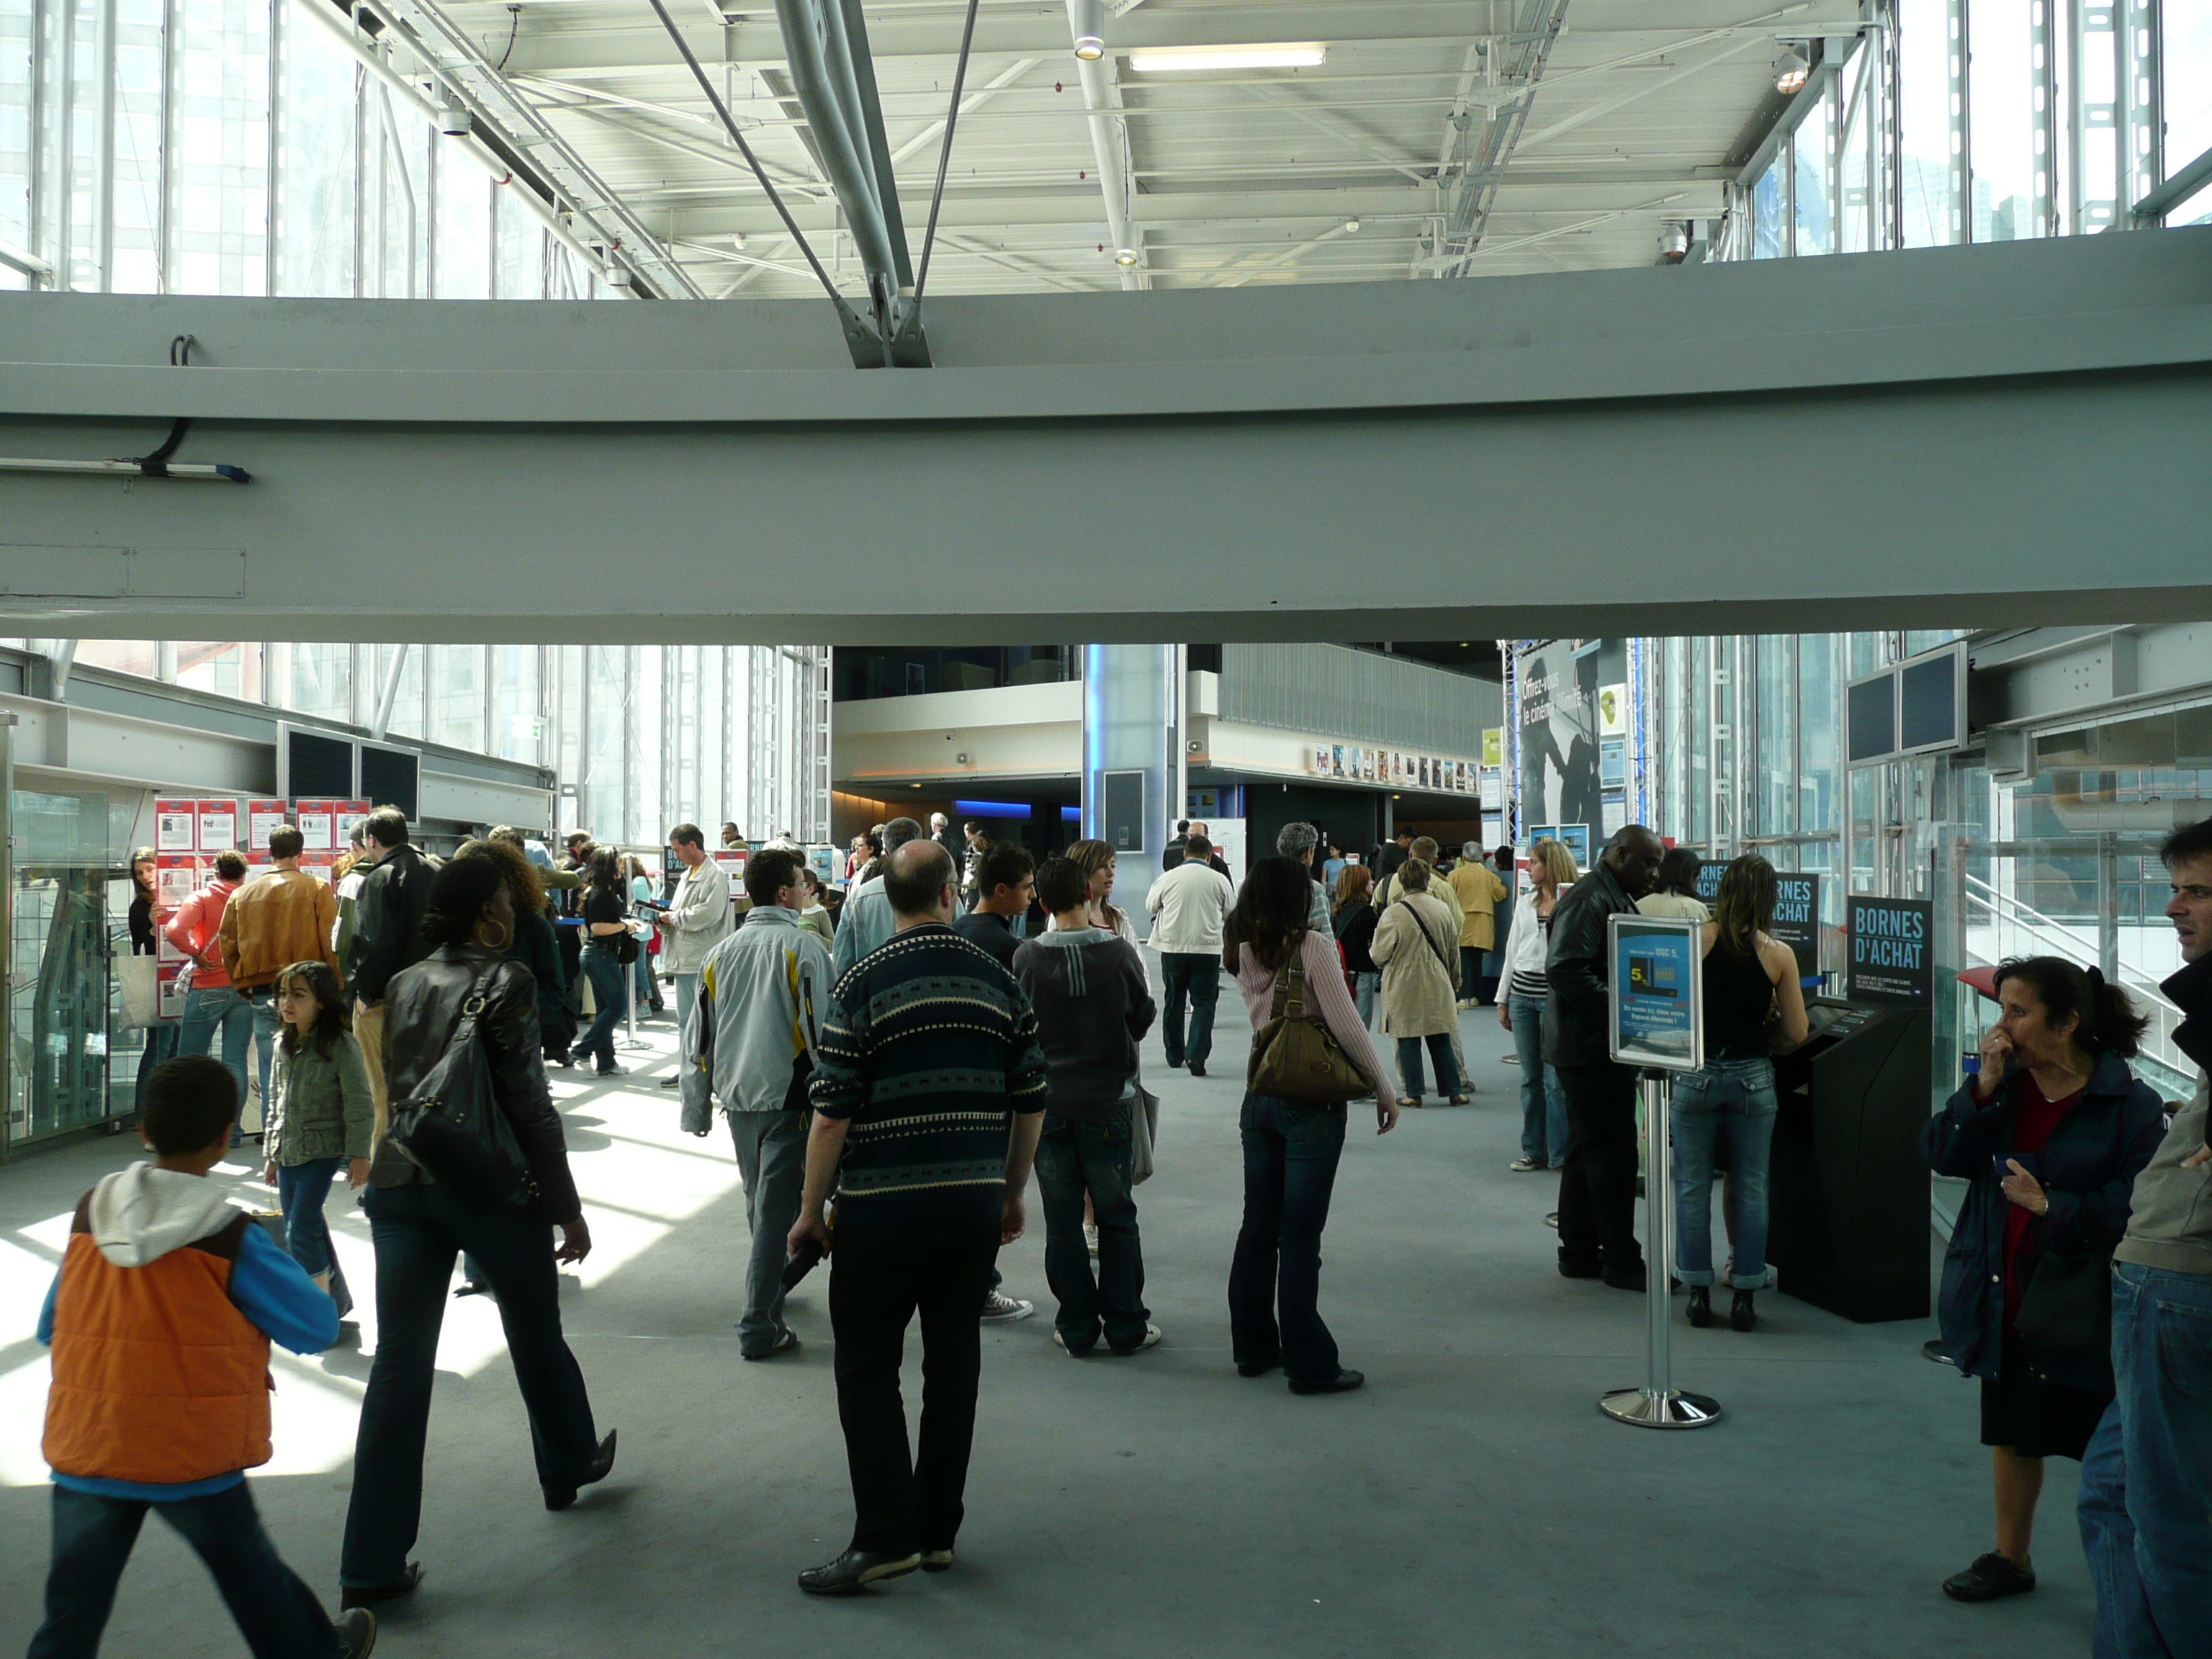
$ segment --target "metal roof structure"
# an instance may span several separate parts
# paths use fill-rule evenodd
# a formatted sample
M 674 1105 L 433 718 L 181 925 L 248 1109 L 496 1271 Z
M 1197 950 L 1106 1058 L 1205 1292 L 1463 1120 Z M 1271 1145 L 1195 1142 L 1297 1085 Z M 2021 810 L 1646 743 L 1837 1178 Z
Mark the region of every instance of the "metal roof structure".
M 1785 44 L 1850 35 L 1869 26 L 1844 0 L 979 0 L 929 287 L 938 294 L 1393 280 L 1652 264 L 1666 222 L 1717 218 L 1738 171 L 1783 109 L 1771 66 Z M 514 155 L 586 239 L 617 236 L 646 293 L 795 297 L 820 291 L 802 255 L 647 0 L 361 0 L 356 10 L 392 70 L 475 106 L 477 136 Z M 667 0 L 672 20 L 842 292 L 866 298 L 854 231 L 800 101 L 775 5 Z M 968 8 L 952 0 L 864 0 L 865 29 L 909 246 L 919 259 Z

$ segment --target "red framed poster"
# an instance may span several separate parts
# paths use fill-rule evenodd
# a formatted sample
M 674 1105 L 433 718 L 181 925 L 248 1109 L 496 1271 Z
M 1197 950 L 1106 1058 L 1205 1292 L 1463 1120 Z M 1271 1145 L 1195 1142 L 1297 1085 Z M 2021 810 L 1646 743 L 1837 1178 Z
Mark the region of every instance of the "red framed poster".
M 155 907 L 158 920 L 166 921 L 200 884 L 200 860 L 191 853 L 156 853 L 156 864 Z
M 270 838 L 274 830 L 287 823 L 289 802 L 280 799 L 250 799 L 246 804 L 247 833 L 246 850 L 266 854 L 270 846 Z
M 198 846 L 200 853 L 210 855 L 238 847 L 238 805 L 234 799 L 204 799 L 198 803 Z
M 337 802 L 327 799 L 298 799 L 293 803 L 296 816 L 295 820 L 302 835 L 304 850 L 308 853 L 336 850 L 337 847 L 336 820 Z
M 190 854 L 198 850 L 198 801 L 193 799 L 157 799 L 155 804 L 155 847 L 157 853 Z
M 337 855 L 327 852 L 319 853 L 303 853 L 299 860 L 299 868 L 327 885 L 333 884 L 333 870 Z
M 374 809 L 374 804 L 367 799 L 335 801 L 334 846 L 341 848 L 349 847 L 353 826 L 364 820 Z

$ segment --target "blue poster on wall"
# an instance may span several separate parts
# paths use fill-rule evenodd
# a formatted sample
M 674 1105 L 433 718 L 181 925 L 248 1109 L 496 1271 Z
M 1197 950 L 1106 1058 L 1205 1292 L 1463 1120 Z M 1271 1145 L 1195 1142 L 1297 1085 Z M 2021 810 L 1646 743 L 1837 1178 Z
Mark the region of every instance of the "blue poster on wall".
M 1608 945 L 1611 1056 L 1617 1063 L 1679 1071 L 1696 1070 L 1703 1062 L 1699 924 L 1690 919 L 1645 917 L 1623 913 L 1608 917 Z

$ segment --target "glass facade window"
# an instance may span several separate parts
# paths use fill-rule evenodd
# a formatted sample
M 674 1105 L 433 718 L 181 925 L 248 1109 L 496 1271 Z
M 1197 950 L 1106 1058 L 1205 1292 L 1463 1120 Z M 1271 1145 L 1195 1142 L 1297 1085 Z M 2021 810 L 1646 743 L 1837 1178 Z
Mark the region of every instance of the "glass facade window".
M 2165 119 L 2162 177 L 2168 178 L 2212 148 L 2212 5 L 2199 0 L 2189 4 L 2169 0 L 2161 15 L 2161 108 Z M 2206 191 L 2167 216 L 2167 224 L 2201 223 L 2212 217 L 2212 191 Z
M 27 251 L 36 251 L 31 221 L 33 87 L 37 58 L 33 40 L 36 18 L 33 0 L 0 0 L 0 240 Z M 27 279 L 11 268 L 0 265 L 0 289 L 21 289 Z
M 174 683 L 198 690 L 255 702 L 262 701 L 265 694 L 263 671 L 264 646 L 259 642 L 208 641 L 177 641 Z
M 341 721 L 352 720 L 352 647 L 342 644 L 293 642 L 272 645 L 282 702 L 291 709 Z
M 533 646 L 497 645 L 490 647 L 490 688 L 492 702 L 492 728 L 487 750 L 506 759 L 545 764 L 542 739 L 544 723 L 541 717 L 538 684 L 541 650 Z
M 1972 240 L 1978 242 L 2027 239 L 2044 233 L 2038 202 L 2048 199 L 2048 157 L 2037 100 L 2033 16 L 2050 0 L 2025 0 L 2024 3 L 1973 7 L 1969 14 L 1969 152 Z
M 171 55 L 172 95 L 177 109 L 172 178 L 172 290 L 181 294 L 266 295 L 270 184 L 270 6 L 265 0 L 181 0 L 178 48 Z
M 481 645 L 434 645 L 428 647 L 429 722 L 427 735 L 430 741 L 453 748 L 484 751 L 488 695 L 485 677 L 487 647 Z
M 1753 258 L 1784 258 L 1790 251 L 1787 196 L 1789 146 L 1786 140 L 1781 154 L 1752 186 L 1750 208 L 1753 227 Z
M 1838 803 L 1841 739 L 1838 714 L 1843 680 L 1838 667 L 1838 639 L 1833 635 L 1801 635 L 1797 639 L 1798 826 L 1801 833 L 1833 837 L 1838 831 Z
M 294 8 L 279 11 L 278 155 L 276 209 L 278 252 L 276 292 L 319 298 L 356 295 L 356 198 L 354 186 L 357 100 L 363 71 L 325 29 L 307 23 Z
M 617 646 L 583 647 L 586 671 L 584 686 L 586 705 L 581 763 L 577 776 L 579 823 L 598 836 L 620 836 L 625 818 L 624 764 L 629 684 L 626 647 Z
M 1955 119 L 1963 105 L 1955 78 L 1962 56 L 1960 0 L 1898 0 L 1899 177 L 1901 236 L 1905 247 L 1945 246 L 1960 240 L 1956 168 L 1963 160 L 1963 143 Z
M 1794 835 L 1797 830 L 1795 797 L 1797 762 L 1794 636 L 1769 635 L 1756 640 L 1755 696 L 1753 711 L 1755 737 L 1754 764 L 1757 780 L 1753 834 L 1761 839 Z
M 392 735 L 424 738 L 428 736 L 424 699 L 426 648 L 417 647 L 407 649 L 399 667 L 399 680 L 386 729 Z M 371 691 L 374 697 L 380 698 L 400 647 L 390 643 L 375 646 L 376 676 Z M 374 708 L 364 706 L 363 724 L 370 723 L 377 712 Z
M 1791 157 L 1792 209 L 1796 253 L 1804 256 L 1837 252 L 1833 141 L 1836 128 L 1834 82 L 1829 82 L 1829 94 L 1819 100 L 1793 136 L 1789 149 Z
M 155 293 L 161 288 L 162 31 L 162 0 L 114 0 L 115 30 L 111 191 L 108 228 L 108 287 L 116 293 Z

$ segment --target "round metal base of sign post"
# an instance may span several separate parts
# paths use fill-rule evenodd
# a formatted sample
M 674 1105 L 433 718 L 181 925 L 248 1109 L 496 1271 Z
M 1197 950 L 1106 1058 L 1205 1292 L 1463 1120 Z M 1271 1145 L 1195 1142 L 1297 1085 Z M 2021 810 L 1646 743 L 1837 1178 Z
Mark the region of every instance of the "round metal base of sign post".
M 1647 1388 L 1633 1388 L 1607 1393 L 1598 1402 L 1600 1410 L 1615 1420 L 1636 1426 L 1664 1430 L 1686 1430 L 1704 1427 L 1719 1420 L 1723 1412 L 1719 1403 L 1710 1396 L 1669 1389 L 1662 1394 Z

